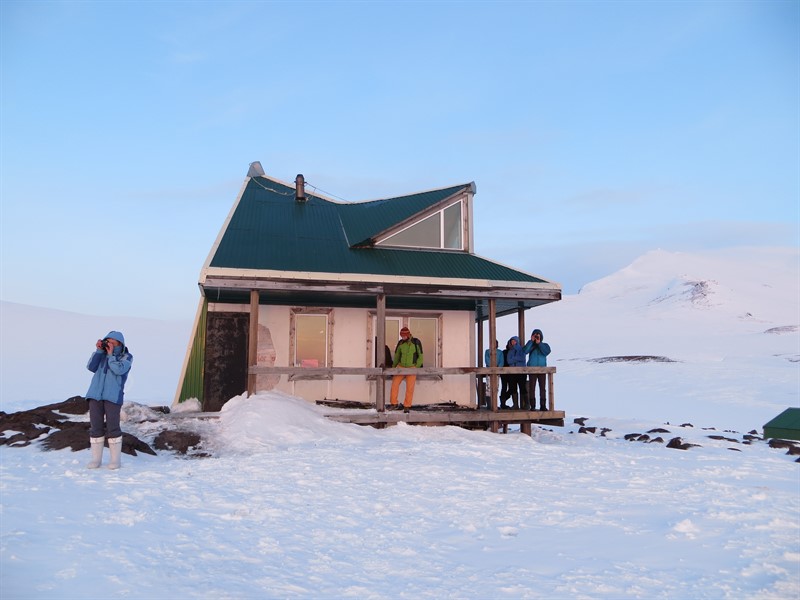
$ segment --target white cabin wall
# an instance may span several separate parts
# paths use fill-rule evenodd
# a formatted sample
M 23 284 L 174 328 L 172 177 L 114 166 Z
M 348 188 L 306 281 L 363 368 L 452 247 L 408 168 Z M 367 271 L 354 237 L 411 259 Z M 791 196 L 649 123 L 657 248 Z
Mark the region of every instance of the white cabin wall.
M 376 382 L 367 380 L 364 376 L 336 376 L 330 380 L 303 380 L 289 381 L 288 376 L 262 376 L 258 377 L 256 387 L 258 391 L 277 390 L 312 401 L 328 398 L 374 403 Z M 331 366 L 340 367 L 372 367 L 373 345 L 370 341 L 369 310 L 357 308 L 334 308 L 331 314 L 333 341 Z M 290 306 L 260 305 L 259 310 L 259 366 L 289 366 Z M 469 311 L 448 311 L 441 314 L 441 367 L 474 366 L 474 314 Z M 445 375 L 442 379 L 420 376 L 416 382 L 414 405 L 453 401 L 463 405 L 475 405 L 474 377 L 467 375 Z M 386 381 L 386 400 L 388 404 L 391 379 Z M 387 345 L 393 350 L 396 341 L 387 339 Z M 402 399 L 404 384 L 400 392 Z M 411 316 L 417 313 L 408 311 Z M 270 338 L 266 344 L 264 338 Z
M 290 311 L 288 306 L 259 305 L 259 312 L 258 366 L 289 366 L 289 341 Z M 286 375 L 276 376 L 258 375 L 256 383 L 256 392 L 275 390 L 291 394 L 291 386 Z M 274 362 L 270 362 L 265 356 L 263 349 L 265 345 L 264 337 L 269 336 L 274 352 Z
M 470 359 L 471 351 L 471 339 L 470 332 L 473 327 L 472 318 L 472 313 L 468 311 L 449 311 L 443 313 L 442 324 L 442 367 L 457 367 L 474 366 Z M 427 384 L 425 388 L 430 388 L 423 402 L 455 402 L 461 405 L 470 405 L 475 404 L 474 377 L 470 375 L 444 375 L 442 381 L 421 382 Z M 420 389 L 420 381 L 415 391 Z

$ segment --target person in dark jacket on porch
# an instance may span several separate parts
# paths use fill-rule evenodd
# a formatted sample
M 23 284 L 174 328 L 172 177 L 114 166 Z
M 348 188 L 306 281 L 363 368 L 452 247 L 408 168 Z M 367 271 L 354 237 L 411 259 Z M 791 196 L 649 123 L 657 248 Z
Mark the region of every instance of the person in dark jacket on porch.
M 404 326 L 400 331 L 401 339 L 397 345 L 393 362 L 393 368 L 421 368 L 423 364 L 423 355 L 421 342 L 412 336 L 410 330 Z M 404 412 L 408 413 L 412 405 L 416 378 L 416 373 L 406 375 L 393 375 L 390 396 L 390 409 L 397 409 L 400 384 L 405 380 L 406 385 L 405 396 L 403 406 Z
M 506 402 L 511 393 L 511 379 L 509 375 L 502 374 L 500 378 L 501 382 L 500 403 L 500 409 L 507 409 Z M 509 366 L 508 357 L 508 343 L 502 352 L 503 356 L 503 366 Z
M 505 366 L 505 352 L 499 349 L 499 343 L 496 339 L 494 349 L 496 357 L 496 366 L 501 367 Z M 491 349 L 486 349 L 484 356 L 484 366 L 487 367 L 491 366 Z M 489 404 L 486 407 L 491 410 L 493 405 Z M 501 401 L 500 408 L 504 408 Z M 501 375 L 501 383 L 503 383 L 503 378 Z M 488 402 L 493 402 L 493 399 Z M 489 393 L 487 389 L 487 395 Z M 502 396 L 502 389 L 501 394 Z
M 527 366 L 536 367 L 547 367 L 547 356 L 552 352 L 549 344 L 543 342 L 543 332 L 539 329 L 534 329 L 529 340 L 523 348 L 523 352 L 528 355 Z M 547 411 L 545 373 L 538 373 L 536 374 L 530 374 L 528 384 L 528 396 L 530 403 L 531 410 L 534 410 L 536 405 L 535 401 L 534 392 L 538 382 L 540 411 Z
M 505 396 L 501 396 L 501 406 L 505 407 L 505 403 L 509 396 L 512 398 L 512 409 L 519 409 L 525 382 L 525 374 L 510 374 L 505 376 L 508 378 L 509 386 Z M 506 366 L 511 367 L 521 367 L 525 366 L 525 356 L 517 336 L 513 336 L 509 340 L 506 347 Z

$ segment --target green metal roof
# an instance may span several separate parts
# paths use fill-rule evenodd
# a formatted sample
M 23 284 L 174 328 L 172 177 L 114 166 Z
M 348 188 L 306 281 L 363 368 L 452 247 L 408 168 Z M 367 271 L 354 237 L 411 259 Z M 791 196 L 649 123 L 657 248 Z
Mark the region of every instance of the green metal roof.
M 264 177 L 257 177 L 248 182 L 210 263 L 210 267 L 240 269 L 369 274 L 472 279 L 536 283 L 544 280 L 466 252 L 439 250 L 434 251 L 369 247 L 353 247 L 392 226 L 468 188 L 469 184 L 405 196 L 362 203 L 339 203 L 311 195 L 306 202 L 296 202 L 293 188 Z

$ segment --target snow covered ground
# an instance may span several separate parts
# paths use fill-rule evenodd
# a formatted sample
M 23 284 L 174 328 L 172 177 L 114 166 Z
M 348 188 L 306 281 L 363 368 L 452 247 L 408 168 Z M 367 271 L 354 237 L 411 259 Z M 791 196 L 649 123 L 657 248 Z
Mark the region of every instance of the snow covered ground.
M 579 294 L 529 312 L 527 325 L 541 327 L 553 348 L 557 406 L 568 413 L 565 428 L 534 428 L 533 436 L 399 425 L 383 431 L 325 420 L 326 409 L 275 393 L 232 399 L 216 421 L 183 420 L 202 432 L 212 458 L 190 461 L 165 453 L 124 458 L 120 472 L 85 470 L 88 452 L 40 452 L 36 447 L 0 448 L 0 597 L 9 598 L 800 598 L 800 463 L 763 442 L 743 443 L 745 432 L 756 429 L 787 407 L 800 405 L 800 275 L 798 250 L 741 250 L 710 254 L 648 253 L 624 270 L 586 286 Z M 69 314 L 2 304 L 2 411 L 21 410 L 84 393 L 89 373 L 78 380 L 98 330 L 123 329 L 136 356 L 129 397 L 143 404 L 170 404 L 188 334 L 187 323 L 158 325 L 87 317 L 79 327 L 62 323 L 70 338 L 60 337 L 58 320 L 73 321 Z M 35 350 L 18 352 L 41 323 L 47 324 L 57 361 L 34 362 Z M 629 433 L 655 430 L 666 440 L 675 437 L 700 445 L 683 451 L 623 438 Z M 146 440 L 153 427 L 146 407 L 130 403 L 124 428 Z M 618 356 L 658 356 L 675 362 L 597 361 Z M 34 388 L 23 380 L 30 361 L 42 368 Z M 575 417 L 585 417 L 596 433 L 578 433 Z M 514 334 L 515 321 L 501 320 L 500 339 Z

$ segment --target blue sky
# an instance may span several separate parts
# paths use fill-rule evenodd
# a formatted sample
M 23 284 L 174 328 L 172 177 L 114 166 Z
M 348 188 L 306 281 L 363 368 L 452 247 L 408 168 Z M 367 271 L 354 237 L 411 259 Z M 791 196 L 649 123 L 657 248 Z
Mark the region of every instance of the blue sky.
M 253 160 L 260 160 L 267 174 L 290 182 L 300 172 L 310 185 L 345 200 L 366 200 L 476 181 L 476 253 L 562 283 L 567 294 L 624 266 L 643 253 L 656 248 L 686 251 L 742 245 L 798 245 L 800 241 L 800 2 L 718 2 L 18 2 L 0 2 L 0 155 L 1 299 L 91 314 L 191 319 L 197 306 L 199 272 Z

